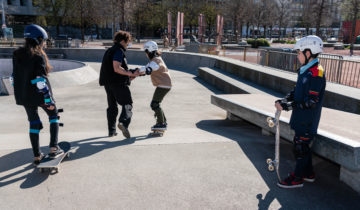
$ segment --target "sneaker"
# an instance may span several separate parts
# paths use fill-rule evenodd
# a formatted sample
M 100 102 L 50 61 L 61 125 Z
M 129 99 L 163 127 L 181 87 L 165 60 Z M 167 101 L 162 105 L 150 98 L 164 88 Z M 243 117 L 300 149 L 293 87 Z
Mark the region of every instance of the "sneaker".
M 167 130 L 167 124 L 165 123 L 158 123 L 156 124 L 150 129 L 155 130 Z
M 307 182 L 314 182 L 315 180 L 315 173 L 310 174 L 312 175 L 307 176 L 303 176 L 303 180 Z
M 126 138 L 130 138 L 131 137 L 129 131 L 123 124 L 124 123 L 120 123 L 119 122 L 118 127 L 122 132 L 123 134 Z
M 54 159 L 55 159 L 65 153 L 64 152 L 59 146 L 56 147 L 52 147 L 50 153 L 48 155 L 49 158 Z M 52 148 L 57 148 L 55 149 Z
M 110 137 L 117 136 L 117 132 L 116 131 L 112 131 L 112 133 L 110 130 L 108 136 Z
M 39 165 L 41 161 L 44 157 L 44 155 L 42 152 L 39 157 L 35 157 L 33 163 L 35 166 Z
M 282 188 L 298 188 L 303 187 L 303 179 L 299 177 L 295 177 L 293 173 L 291 173 L 286 179 L 277 183 L 278 186 Z

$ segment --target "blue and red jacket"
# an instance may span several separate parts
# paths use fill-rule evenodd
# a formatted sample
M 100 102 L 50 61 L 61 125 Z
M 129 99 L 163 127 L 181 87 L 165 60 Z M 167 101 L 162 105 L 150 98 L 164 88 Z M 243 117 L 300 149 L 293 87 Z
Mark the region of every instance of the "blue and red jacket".
M 290 121 L 291 128 L 298 134 L 308 134 L 313 135 L 317 134 L 318 125 L 320 120 L 322 107 L 326 84 L 325 74 L 324 70 L 320 64 L 319 65 L 318 59 L 314 59 L 312 62 L 307 65 L 302 67 L 299 72 L 297 81 L 296 85 L 294 89 L 291 93 L 293 101 L 293 110 Z

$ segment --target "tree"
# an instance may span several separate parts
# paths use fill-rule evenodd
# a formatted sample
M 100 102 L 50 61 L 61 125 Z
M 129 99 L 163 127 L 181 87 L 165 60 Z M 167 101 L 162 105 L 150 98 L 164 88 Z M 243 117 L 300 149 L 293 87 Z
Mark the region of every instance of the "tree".
M 60 31 L 60 27 L 63 23 L 63 22 L 68 15 L 70 13 L 68 13 L 72 5 L 72 1 L 70 0 L 34 0 L 34 6 L 36 6 L 45 17 L 48 25 L 56 25 L 56 34 L 59 35 Z
M 205 18 L 205 21 L 208 27 L 209 34 L 208 41 L 209 43 L 211 39 L 212 34 L 213 36 L 212 30 L 213 26 L 215 23 L 217 15 L 218 14 L 216 10 L 215 5 L 211 4 L 204 4 L 200 11 L 201 11 L 202 14 L 204 14 Z
M 224 9 L 225 11 L 223 12 L 225 17 L 226 18 L 232 21 L 233 33 L 235 36 L 235 40 L 237 44 L 238 41 L 238 32 L 239 28 L 238 27 L 241 20 L 240 20 L 243 13 L 244 5 L 245 0 L 229 0 L 225 2 Z
M 281 29 L 282 27 L 286 27 L 288 25 L 290 16 L 290 4 L 289 0 L 278 0 L 279 4 L 278 11 L 278 16 L 277 16 L 279 28 L 279 41 L 282 37 L 282 33 Z
M 343 11 L 346 14 L 344 15 L 346 20 L 352 20 L 352 33 L 350 49 L 350 56 L 354 55 L 353 54 L 353 52 L 354 44 L 356 39 L 355 32 L 356 22 L 357 18 L 360 18 L 360 0 L 345 0 L 342 5 Z

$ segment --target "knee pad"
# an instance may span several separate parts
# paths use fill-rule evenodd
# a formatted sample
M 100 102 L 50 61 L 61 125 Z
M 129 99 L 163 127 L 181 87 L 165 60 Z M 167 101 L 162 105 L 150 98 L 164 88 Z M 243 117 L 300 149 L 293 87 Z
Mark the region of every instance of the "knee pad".
M 302 158 L 309 154 L 311 152 L 310 147 L 308 143 L 303 143 L 295 140 L 294 143 L 294 153 L 296 158 L 299 159 L 297 158 Z
M 56 115 L 52 115 L 54 116 L 49 116 L 49 120 L 50 124 L 57 123 L 59 123 L 60 116 Z
M 37 121 L 30 121 L 30 128 L 29 132 L 35 134 L 39 134 L 40 130 L 43 128 L 42 123 L 40 120 L 35 120 Z
M 151 109 L 154 111 L 160 108 L 160 106 L 159 102 L 155 101 L 152 101 L 150 107 L 151 105 Z

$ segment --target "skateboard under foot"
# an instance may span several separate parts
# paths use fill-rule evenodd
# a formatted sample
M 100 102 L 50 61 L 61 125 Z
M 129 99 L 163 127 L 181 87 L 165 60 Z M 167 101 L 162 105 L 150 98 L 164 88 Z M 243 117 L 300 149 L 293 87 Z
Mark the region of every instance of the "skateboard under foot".
M 65 157 L 69 158 L 70 157 L 70 153 L 71 146 L 69 142 L 62 142 L 58 143 L 59 147 L 64 151 L 64 153 L 58 157 L 54 159 L 53 159 L 48 156 L 45 157 L 40 163 L 37 167 L 40 171 L 41 173 L 46 171 L 44 170 L 48 169 L 50 173 L 51 172 L 55 171 L 55 173 L 58 173 L 59 171 L 60 164 Z
M 164 134 L 166 130 L 164 130 L 152 129 L 152 132 L 148 135 L 153 136 L 158 136 L 162 137 Z

